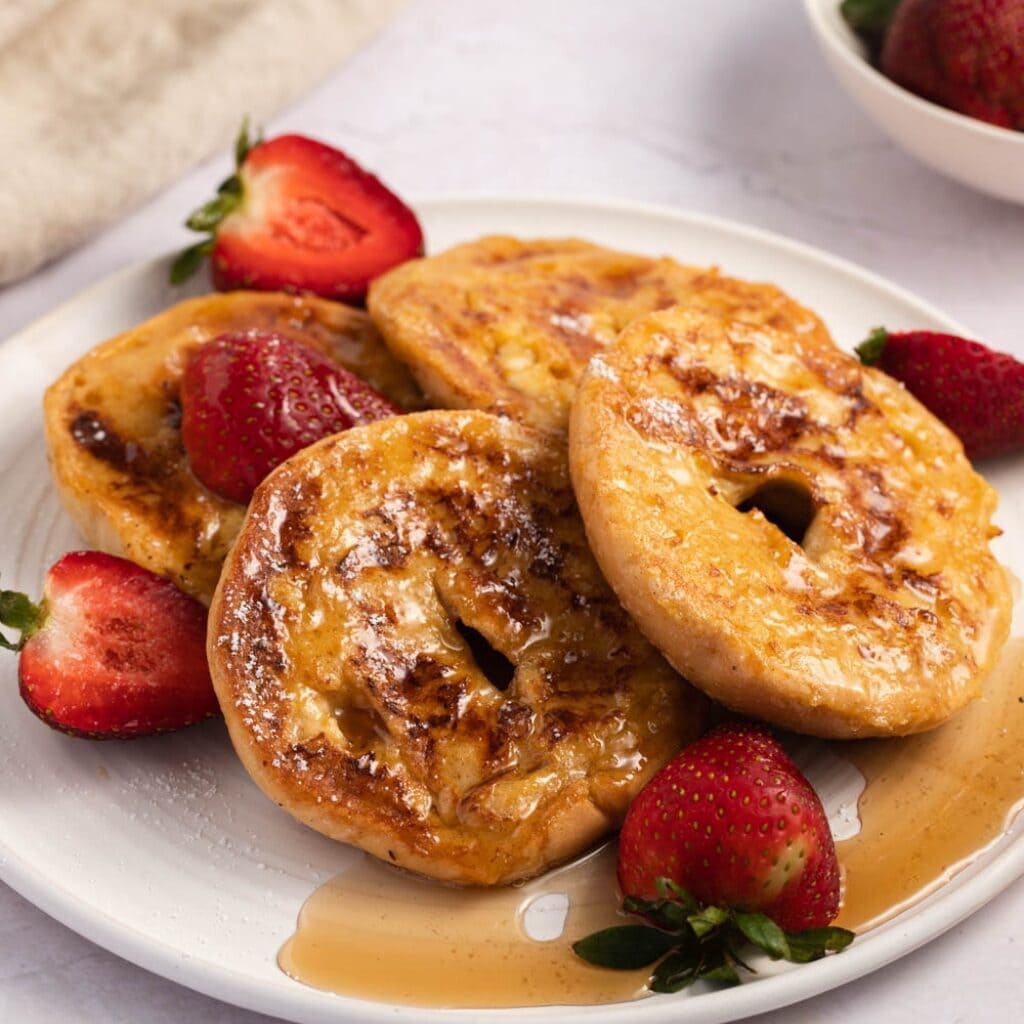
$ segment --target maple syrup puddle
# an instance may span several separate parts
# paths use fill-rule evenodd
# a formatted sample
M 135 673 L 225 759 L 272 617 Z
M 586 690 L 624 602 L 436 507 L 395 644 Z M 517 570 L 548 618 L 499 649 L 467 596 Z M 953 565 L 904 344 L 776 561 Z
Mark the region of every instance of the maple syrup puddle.
M 621 922 L 615 878 L 616 847 L 613 843 L 573 864 L 518 887 L 458 889 L 412 876 L 369 859 L 329 881 L 312 895 L 301 910 L 296 933 L 281 950 L 278 961 L 285 973 L 309 985 L 352 997 L 423 1007 L 450 1008 L 491 1008 L 620 1002 L 642 997 L 649 970 L 613 971 L 595 967 L 574 956 L 570 943 L 597 929 Z
M 573 955 L 570 943 L 596 929 L 623 922 L 615 879 L 615 844 L 517 888 L 457 889 L 414 877 L 369 859 L 318 888 L 302 908 L 296 932 L 281 949 L 277 962 L 288 975 L 311 986 L 352 997 L 429 1008 L 490 1008 L 611 1003 L 643 998 L 649 970 L 615 971 L 593 967 Z M 997 839 L 1024 803 L 1024 640 L 1010 640 L 980 699 L 939 729 L 906 739 L 828 743 L 828 748 L 860 769 L 867 782 L 859 800 L 860 832 L 836 845 L 844 876 L 844 902 L 837 923 L 861 933 L 930 894 Z
M 943 726 L 929 732 L 902 739 L 829 744 L 834 752 L 854 763 L 867 782 L 859 800 L 860 833 L 836 846 L 844 877 L 844 899 L 836 924 L 861 932 L 892 917 L 940 887 L 1001 835 L 1024 804 L 1024 639 L 1011 639 L 983 689 L 983 695 Z

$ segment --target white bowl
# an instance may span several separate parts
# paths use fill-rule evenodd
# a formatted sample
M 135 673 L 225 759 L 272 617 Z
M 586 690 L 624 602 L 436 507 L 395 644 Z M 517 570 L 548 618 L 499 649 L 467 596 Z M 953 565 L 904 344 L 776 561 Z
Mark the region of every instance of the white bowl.
M 843 20 L 839 12 L 840 0 L 804 0 L 805 12 L 830 67 L 851 97 L 897 143 L 932 168 L 964 184 L 1003 199 L 1024 203 L 1024 133 L 994 126 L 952 111 L 920 98 L 886 78 L 867 61 L 862 43 Z

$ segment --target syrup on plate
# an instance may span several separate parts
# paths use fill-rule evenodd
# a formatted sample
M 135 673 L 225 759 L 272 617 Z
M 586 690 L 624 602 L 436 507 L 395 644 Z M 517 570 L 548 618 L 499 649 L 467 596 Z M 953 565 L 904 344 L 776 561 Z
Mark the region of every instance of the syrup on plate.
M 610 1003 L 641 997 L 649 971 L 612 971 L 593 967 L 572 954 L 570 943 L 596 929 L 625 921 L 617 912 L 614 845 L 522 886 L 491 889 L 455 889 L 417 878 L 369 860 L 323 885 L 302 907 L 296 932 L 279 953 L 279 964 L 288 974 L 312 986 L 354 997 L 424 1007 L 468 1008 Z
M 861 829 L 856 836 L 836 846 L 844 874 L 844 902 L 836 924 L 860 931 L 891 917 L 935 890 L 1000 836 L 1024 802 L 1024 638 L 1009 641 L 996 668 L 985 684 L 982 696 L 938 729 L 907 738 L 831 744 L 833 750 L 853 763 L 867 780 L 858 804 Z
M 296 932 L 280 951 L 279 964 L 286 973 L 311 986 L 352 997 L 424 1007 L 471 1008 L 612 1003 L 643 997 L 648 970 L 621 972 L 592 967 L 573 955 L 570 944 L 591 931 L 625 921 L 617 909 L 613 845 L 523 886 L 490 890 L 449 888 L 407 875 L 369 860 L 320 887 L 302 908 Z M 905 739 L 832 743 L 827 746 L 861 770 L 867 782 L 859 800 L 860 832 L 836 846 L 844 873 L 844 904 L 837 923 L 862 932 L 933 892 L 1000 836 L 1024 801 L 1024 640 L 1011 640 L 979 699 L 938 730 Z

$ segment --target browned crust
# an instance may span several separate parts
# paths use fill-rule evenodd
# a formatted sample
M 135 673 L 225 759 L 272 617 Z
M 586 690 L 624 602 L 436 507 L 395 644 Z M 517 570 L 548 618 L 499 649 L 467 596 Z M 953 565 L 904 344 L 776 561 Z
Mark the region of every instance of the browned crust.
M 317 830 L 422 874 L 461 883 L 492 884 L 527 877 L 582 850 L 619 824 L 630 799 L 653 772 L 702 727 L 703 703 L 640 636 L 603 580 L 587 548 L 569 482 L 564 450 L 521 426 L 482 413 L 431 412 L 376 423 L 318 443 L 285 462 L 258 489 L 211 606 L 208 652 L 212 675 L 238 755 L 262 789 L 289 812 Z M 477 630 L 517 668 L 505 693 L 487 679 L 454 626 L 457 619 Z
M 367 306 L 392 352 L 409 365 L 421 387 L 435 405 L 452 408 L 477 408 L 513 417 L 539 428 L 564 434 L 576 381 L 591 356 L 610 345 L 621 330 L 636 317 L 682 302 L 697 302 L 733 310 L 754 310 L 767 321 L 802 331 L 823 331 L 817 318 L 774 288 L 768 301 L 769 286 L 752 287 L 708 269 L 684 266 L 669 258 L 656 259 L 612 250 L 575 239 L 524 240 L 493 235 L 399 267 L 372 284 Z
M 63 502 L 86 540 L 95 546 L 126 557 L 172 580 L 186 591 L 208 602 L 219 575 L 221 562 L 240 525 L 245 509 L 210 492 L 192 475 L 180 436 L 179 386 L 189 352 L 221 333 L 252 329 L 270 330 L 297 338 L 333 357 L 404 407 L 418 408 L 423 401 L 407 372 L 388 354 L 368 316 L 361 311 L 320 299 L 272 293 L 234 292 L 189 299 L 95 348 L 69 367 L 47 391 L 44 401 L 45 438 L 52 472 Z
M 972 469 L 955 437 L 890 377 L 865 367 L 817 334 L 801 335 L 682 306 L 638 320 L 585 372 L 573 410 L 569 444 L 573 478 L 592 548 L 605 574 L 644 632 L 678 669 L 707 693 L 735 709 L 792 729 L 827 737 L 899 735 L 934 727 L 976 696 L 1009 631 L 1010 599 L 1005 575 L 989 550 L 996 494 Z M 801 546 L 757 511 L 737 510 L 770 481 L 803 491 L 814 510 Z

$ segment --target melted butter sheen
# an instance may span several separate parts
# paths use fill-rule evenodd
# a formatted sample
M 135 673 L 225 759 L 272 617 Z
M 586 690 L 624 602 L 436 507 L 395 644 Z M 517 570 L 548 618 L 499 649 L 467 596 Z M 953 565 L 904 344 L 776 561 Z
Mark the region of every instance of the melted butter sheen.
M 1002 833 L 1017 811 L 1024 807 L 1024 638 L 1009 642 L 994 672 L 985 683 L 983 696 L 938 729 L 905 739 L 832 745 L 836 753 L 851 760 L 866 778 L 866 787 L 859 800 L 861 832 L 836 847 L 844 874 L 844 901 L 837 924 L 860 931 L 891 917 L 942 885 Z
M 614 846 L 521 887 L 454 889 L 408 875 L 369 860 L 333 879 L 314 893 L 301 910 L 297 931 L 279 953 L 279 964 L 286 973 L 311 986 L 352 997 L 422 1007 L 449 1008 L 510 1007 L 609 1003 L 641 998 L 649 971 L 610 971 L 590 966 L 573 954 L 570 943 L 596 929 L 624 922 L 617 910 Z M 528 936 L 523 919 L 531 903 L 547 894 L 566 894 L 569 905 L 564 928 L 557 938 L 542 942 Z
M 574 956 L 570 943 L 594 930 L 624 921 L 617 909 L 614 845 L 519 888 L 457 889 L 422 880 L 369 860 L 327 883 L 313 894 L 302 909 L 295 934 L 280 951 L 279 964 L 290 976 L 314 987 L 357 998 L 432 1008 L 514 1007 L 612 1003 L 642 998 L 648 970 L 621 972 L 593 968 Z M 837 754 L 852 761 L 866 778 L 859 804 L 861 833 L 836 845 L 844 875 L 844 904 L 836 923 L 863 932 L 933 892 L 998 837 L 1024 803 L 1024 640 L 1013 640 L 986 685 L 984 696 L 939 729 L 906 739 L 829 744 Z M 529 905 L 546 894 L 566 894 L 569 908 L 562 934 L 547 942 L 530 938 L 522 921 Z

